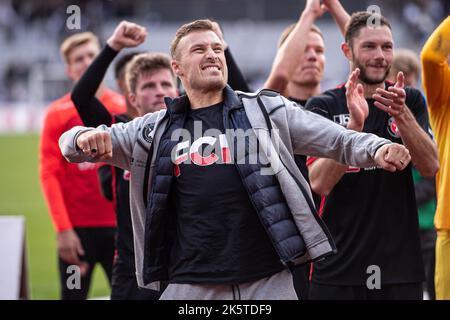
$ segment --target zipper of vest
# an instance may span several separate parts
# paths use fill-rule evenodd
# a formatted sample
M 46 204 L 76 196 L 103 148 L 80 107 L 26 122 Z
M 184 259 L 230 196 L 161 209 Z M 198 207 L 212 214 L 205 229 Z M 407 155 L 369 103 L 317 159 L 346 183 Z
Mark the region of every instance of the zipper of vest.
M 248 189 L 247 184 L 244 182 L 245 180 L 239 167 L 236 161 L 235 153 L 236 151 L 234 147 L 233 162 L 238 173 L 240 177 L 248 196 L 251 203 L 257 215 L 258 219 L 263 227 L 273 247 L 276 252 L 279 259 L 282 264 L 282 265 L 287 266 L 285 262 L 281 259 L 281 255 L 273 239 L 270 235 L 268 228 L 263 221 L 256 206 L 249 190 Z M 230 117 L 229 111 L 228 110 L 226 117 L 226 123 L 224 123 L 225 129 L 231 129 L 229 121 Z

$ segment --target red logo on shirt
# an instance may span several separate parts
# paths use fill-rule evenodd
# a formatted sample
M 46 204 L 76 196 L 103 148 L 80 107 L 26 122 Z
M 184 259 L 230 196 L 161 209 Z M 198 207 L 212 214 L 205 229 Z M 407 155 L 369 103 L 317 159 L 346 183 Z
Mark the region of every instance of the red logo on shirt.
M 217 138 L 210 136 L 202 137 L 196 140 L 191 145 L 189 140 L 177 144 L 175 152 L 174 167 L 174 173 L 177 178 L 181 175 L 179 165 L 186 162 L 201 166 L 208 166 L 218 162 L 224 164 L 228 164 L 232 163 L 230 149 L 225 134 L 222 134 Z M 202 145 L 206 145 L 203 154 L 200 152 Z M 218 154 L 216 154 L 216 148 L 220 148 Z

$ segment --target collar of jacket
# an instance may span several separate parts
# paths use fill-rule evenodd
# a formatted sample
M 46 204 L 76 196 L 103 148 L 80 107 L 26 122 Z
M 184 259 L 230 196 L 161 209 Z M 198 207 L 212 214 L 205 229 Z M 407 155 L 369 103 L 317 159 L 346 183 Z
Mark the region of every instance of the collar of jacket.
M 173 99 L 169 97 L 165 97 L 164 99 L 168 112 L 172 114 L 184 113 L 188 111 L 190 107 L 189 99 L 186 94 L 181 96 Z M 224 114 L 231 110 L 241 107 L 241 102 L 234 90 L 227 84 L 223 90 L 224 102 Z

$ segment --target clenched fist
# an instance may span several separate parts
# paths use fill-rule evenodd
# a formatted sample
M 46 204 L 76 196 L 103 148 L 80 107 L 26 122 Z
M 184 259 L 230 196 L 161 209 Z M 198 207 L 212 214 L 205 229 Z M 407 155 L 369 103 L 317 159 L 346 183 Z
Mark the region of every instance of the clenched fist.
M 397 170 L 402 170 L 406 168 L 410 161 L 411 157 L 407 148 L 402 145 L 395 143 L 391 143 L 393 144 L 388 144 L 384 145 L 378 149 L 375 155 L 374 159 L 379 166 L 388 171 L 393 172 Z
M 77 146 L 85 155 L 92 156 L 94 161 L 103 161 L 112 159 L 112 143 L 110 133 L 105 131 L 94 130 L 90 130 L 79 135 L 76 141 Z
M 114 32 L 111 36 L 107 41 L 107 44 L 112 48 L 117 51 L 119 51 L 124 48 L 128 48 L 135 47 L 141 44 L 145 41 L 147 34 L 146 28 L 139 25 L 131 22 L 126 21 L 122 21 L 116 28 Z

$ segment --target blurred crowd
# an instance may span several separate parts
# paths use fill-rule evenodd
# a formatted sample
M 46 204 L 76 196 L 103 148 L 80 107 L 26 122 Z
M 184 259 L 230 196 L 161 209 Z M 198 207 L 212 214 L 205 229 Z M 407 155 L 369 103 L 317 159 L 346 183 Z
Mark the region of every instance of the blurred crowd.
M 179 7 L 181 2 L 176 0 L 136 1 L 131 2 L 122 0 L 75 1 L 59 0 L 42 1 L 20 0 L 0 0 L 0 42 L 7 50 L 0 58 L 0 107 L 16 103 L 43 104 L 55 98 L 71 86 L 60 71 L 61 61 L 56 49 L 63 38 L 80 30 L 67 30 L 65 23 L 69 15 L 66 11 L 70 5 L 75 4 L 80 8 L 82 14 L 81 23 L 82 30 L 89 30 L 101 36 L 111 31 L 109 26 L 122 19 L 141 21 L 142 25 L 174 23 L 205 17 L 211 17 L 223 23 L 232 22 L 244 29 L 249 20 L 255 23 L 278 22 L 286 25 L 294 20 L 303 1 L 282 0 L 277 2 L 253 0 L 238 1 L 234 0 L 194 1 L 182 1 L 186 10 L 172 10 Z M 348 0 L 341 3 L 351 12 L 365 8 L 371 5 L 378 5 L 382 11 L 393 23 L 400 24 L 408 32 L 402 35 L 402 40 L 418 53 L 426 38 L 437 25 L 450 11 L 450 0 L 404 0 L 398 1 L 368 0 L 364 2 L 357 2 Z M 259 73 L 251 72 L 244 67 L 243 70 L 250 82 L 257 87 L 267 76 L 271 65 L 262 65 L 257 68 L 263 70 Z M 324 79 L 332 83 L 341 82 L 347 75 L 333 70 L 332 79 Z M 242 61 L 241 57 L 251 49 L 235 45 L 237 61 Z M 268 55 L 274 51 L 265 50 L 258 55 Z M 276 44 L 266 43 L 268 49 L 274 49 Z M 339 33 L 328 35 L 339 39 Z M 272 34 L 278 34 L 280 30 L 276 29 Z M 265 60 L 270 61 L 274 57 L 270 57 Z M 331 16 L 324 17 L 331 21 Z

